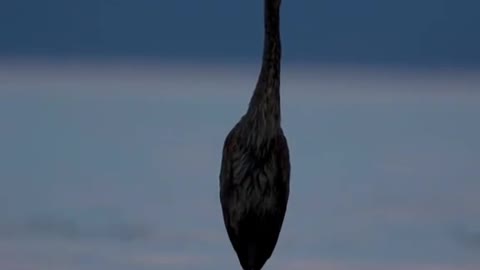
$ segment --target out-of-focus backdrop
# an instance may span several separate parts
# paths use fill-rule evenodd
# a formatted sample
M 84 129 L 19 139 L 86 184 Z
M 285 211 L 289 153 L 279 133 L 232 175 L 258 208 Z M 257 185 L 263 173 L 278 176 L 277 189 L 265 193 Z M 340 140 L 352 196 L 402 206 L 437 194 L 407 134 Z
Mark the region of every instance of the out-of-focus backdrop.
M 224 230 L 218 199 L 218 176 L 224 136 L 245 110 L 259 70 L 262 47 L 262 1 L 188 0 L 184 1 L 124 0 L 26 0 L 0 2 L 0 270 L 206 269 L 239 269 L 239 265 Z M 480 270 L 480 34 L 479 2 L 464 0 L 317 0 L 282 0 L 283 67 L 282 72 L 283 125 L 290 144 L 292 164 L 291 201 L 277 249 L 264 269 L 393 270 Z

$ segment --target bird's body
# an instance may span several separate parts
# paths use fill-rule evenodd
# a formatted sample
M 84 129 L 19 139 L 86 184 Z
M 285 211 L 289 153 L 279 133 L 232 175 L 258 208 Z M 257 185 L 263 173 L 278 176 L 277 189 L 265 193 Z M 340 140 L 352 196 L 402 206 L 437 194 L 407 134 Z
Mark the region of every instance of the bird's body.
M 279 27 L 279 18 L 280 0 L 265 0 L 265 37 L 262 69 L 247 111 L 227 136 L 224 144 L 220 177 L 220 198 L 225 226 L 232 245 L 244 270 L 260 270 L 272 254 L 277 242 L 282 226 L 287 207 L 289 194 L 290 172 L 289 149 L 281 125 L 280 94 L 280 67 L 281 49 Z

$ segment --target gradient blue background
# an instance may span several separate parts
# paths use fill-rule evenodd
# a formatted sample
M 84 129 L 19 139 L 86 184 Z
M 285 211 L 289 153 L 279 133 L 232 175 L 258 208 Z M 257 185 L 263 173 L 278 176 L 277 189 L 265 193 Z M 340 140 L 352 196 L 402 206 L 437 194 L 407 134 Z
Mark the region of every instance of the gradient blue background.
M 0 270 L 175 269 L 240 269 L 223 227 L 218 197 L 218 179 L 221 150 L 226 133 L 245 110 L 259 70 L 262 36 L 262 1 L 147 1 L 143 0 L 77 1 L 0 1 Z M 277 249 L 264 269 L 335 270 L 480 270 L 480 127 L 478 123 L 480 104 L 479 2 L 473 1 L 283 0 L 282 31 L 284 54 L 282 85 L 283 125 L 290 144 L 292 164 L 292 191 L 288 212 Z
M 94 57 L 121 56 L 139 56 L 173 60 L 181 59 L 186 61 L 239 60 L 244 61 L 257 59 L 260 51 L 258 45 L 263 33 L 259 23 L 263 14 L 259 1 L 236 1 L 214 0 L 195 1 L 115 0 L 49 0 L 45 1 L 21 0 L 15 1 L 1 1 L 0 6 L 0 55 L 54 56 L 59 57 L 77 55 Z M 477 13 L 480 3 L 468 0 L 421 0 L 387 1 L 372 0 L 356 1 L 352 0 L 292 1 L 283 1 L 282 28 L 286 61 L 307 62 L 385 64 L 435 66 L 478 66 L 480 62 L 480 38 L 478 34 L 480 19 Z

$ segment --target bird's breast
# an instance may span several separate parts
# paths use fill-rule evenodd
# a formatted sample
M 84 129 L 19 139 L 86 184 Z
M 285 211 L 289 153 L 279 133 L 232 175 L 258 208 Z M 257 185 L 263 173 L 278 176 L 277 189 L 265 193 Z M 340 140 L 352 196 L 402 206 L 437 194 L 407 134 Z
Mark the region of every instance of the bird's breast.
M 250 170 L 246 171 L 243 178 L 238 182 L 234 198 L 238 205 L 243 208 L 243 211 L 253 211 L 264 212 L 276 208 L 277 187 L 278 183 L 274 180 L 277 178 L 277 173 L 275 164 L 271 162 L 262 164 L 264 166 L 258 166 L 258 162 L 256 166 L 250 166 Z

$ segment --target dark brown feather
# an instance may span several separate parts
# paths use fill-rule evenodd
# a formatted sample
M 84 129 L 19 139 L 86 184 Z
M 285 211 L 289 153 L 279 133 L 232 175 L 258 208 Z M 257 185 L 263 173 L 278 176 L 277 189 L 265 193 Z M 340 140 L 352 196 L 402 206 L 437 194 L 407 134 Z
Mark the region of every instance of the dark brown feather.
M 244 270 L 260 270 L 273 253 L 280 234 L 288 203 L 290 183 L 290 171 L 289 148 L 281 126 L 280 93 L 280 69 L 281 49 L 279 25 L 279 18 L 280 0 L 265 0 L 265 36 L 263 62 L 257 84 L 251 99 L 247 112 L 229 133 L 224 142 L 220 175 L 220 198 L 225 226 L 232 245 Z
M 225 226 L 230 240 L 244 269 L 260 269 L 270 257 L 276 245 L 282 226 L 287 207 L 289 192 L 290 166 L 288 146 L 284 134 L 280 131 L 263 150 L 264 155 L 260 156 L 250 153 L 249 148 L 244 146 L 236 132 L 230 133 L 225 142 L 220 178 L 220 195 Z

